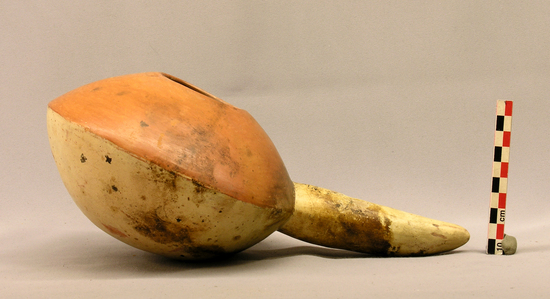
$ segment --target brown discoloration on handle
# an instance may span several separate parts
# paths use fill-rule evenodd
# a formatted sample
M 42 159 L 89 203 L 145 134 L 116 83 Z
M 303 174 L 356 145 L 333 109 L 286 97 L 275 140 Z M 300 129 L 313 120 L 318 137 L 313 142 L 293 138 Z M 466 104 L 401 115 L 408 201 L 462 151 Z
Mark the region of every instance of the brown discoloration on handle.
M 364 252 L 383 255 L 388 253 L 391 248 L 391 236 L 389 228 L 391 221 L 380 212 L 380 208 L 375 205 L 366 206 L 361 204 L 367 203 L 349 198 L 338 198 L 338 193 L 311 185 L 302 185 L 298 188 L 295 212 L 288 222 L 279 230 L 284 233 L 311 243 L 325 246 Z
M 190 84 L 167 74 L 157 73 L 145 73 L 111 78 L 95 82 L 72 91 L 51 102 L 48 106 L 67 120 L 81 125 L 93 133 L 112 142 L 123 149 L 139 158 L 156 164 L 167 170 L 182 174 L 195 180 L 206 186 L 224 193 L 234 198 L 260 206 L 292 210 L 294 197 L 292 184 L 285 167 L 275 147 L 265 132 L 247 112 L 230 105 Z
M 318 187 L 303 184 L 295 183 L 296 193 L 295 212 L 288 222 L 278 230 L 282 232 L 296 238 L 312 243 L 325 246 L 356 251 L 382 256 L 417 256 L 434 254 L 454 249 L 462 245 L 468 241 L 469 235 L 465 229 L 456 225 L 411 214 L 346 196 L 342 194 Z

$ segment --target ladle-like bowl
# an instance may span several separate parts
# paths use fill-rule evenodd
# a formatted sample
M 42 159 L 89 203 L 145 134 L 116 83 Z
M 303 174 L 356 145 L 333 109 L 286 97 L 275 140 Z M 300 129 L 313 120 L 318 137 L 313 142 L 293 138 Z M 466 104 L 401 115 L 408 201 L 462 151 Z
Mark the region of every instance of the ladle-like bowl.
M 48 131 L 52 152 L 65 186 L 82 212 L 97 226 L 112 236 L 137 248 L 171 257 L 186 259 L 202 259 L 240 251 L 258 242 L 279 228 L 292 214 L 294 205 L 294 186 L 275 147 L 265 132 L 249 114 L 181 80 L 162 73 L 143 73 L 106 79 L 80 87 L 50 102 L 48 106 Z
M 468 231 L 457 225 L 404 212 L 353 198 L 322 188 L 292 182 L 278 153 L 268 136 L 249 114 L 181 80 L 162 73 L 144 73 L 106 79 L 80 87 L 50 102 L 48 109 L 48 131 L 52 152 L 65 185 L 77 205 L 94 224 L 112 236 L 134 247 L 170 257 L 184 259 L 205 259 L 234 253 L 250 247 L 278 229 L 287 235 L 316 244 L 384 256 L 413 256 L 434 254 L 455 249 L 470 240 Z

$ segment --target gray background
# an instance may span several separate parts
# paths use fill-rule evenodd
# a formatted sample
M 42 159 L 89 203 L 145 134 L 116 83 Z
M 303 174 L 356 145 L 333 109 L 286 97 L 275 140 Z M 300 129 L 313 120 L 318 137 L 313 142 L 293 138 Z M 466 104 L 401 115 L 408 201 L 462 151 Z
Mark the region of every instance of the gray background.
M 5 297 L 136 298 L 310 298 L 421 297 L 426 298 L 548 296 L 547 278 L 550 273 L 549 204 L 548 194 L 550 61 L 550 1 L 86 1 L 0 1 L 0 174 L 0 291 Z M 104 234 L 83 216 L 63 187 L 50 152 L 45 125 L 46 103 L 79 86 L 108 77 L 148 71 L 161 71 L 177 76 L 251 113 L 272 138 L 285 162 L 293 180 L 327 188 L 376 203 L 463 225 L 473 234 L 470 242 L 451 254 L 420 258 L 375 258 L 313 246 L 277 233 L 229 261 L 209 264 L 188 264 L 171 261 L 134 249 Z M 514 100 L 514 113 L 506 232 L 519 238 L 518 253 L 512 256 L 489 256 L 485 254 L 496 99 Z

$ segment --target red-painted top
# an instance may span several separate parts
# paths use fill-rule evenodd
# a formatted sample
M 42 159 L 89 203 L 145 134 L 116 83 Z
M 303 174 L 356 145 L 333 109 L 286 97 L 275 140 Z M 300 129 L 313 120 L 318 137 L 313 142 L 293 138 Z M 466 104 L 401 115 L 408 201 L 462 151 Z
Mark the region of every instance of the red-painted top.
M 111 78 L 95 82 L 76 89 L 52 101 L 48 106 L 67 120 L 81 125 L 93 133 L 112 142 L 124 150 L 139 158 L 156 164 L 170 171 L 174 171 L 239 200 L 263 207 L 275 207 L 290 211 L 294 208 L 294 187 L 281 158 L 271 140 L 255 120 L 245 111 L 237 108 L 177 78 L 161 73 L 143 73 Z

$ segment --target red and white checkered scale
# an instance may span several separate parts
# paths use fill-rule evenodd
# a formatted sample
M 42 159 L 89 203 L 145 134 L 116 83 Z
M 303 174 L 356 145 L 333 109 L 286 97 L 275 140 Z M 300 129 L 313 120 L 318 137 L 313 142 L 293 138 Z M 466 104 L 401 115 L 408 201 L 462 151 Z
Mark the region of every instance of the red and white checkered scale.
M 500 100 L 497 103 L 497 110 L 494 149 L 494 156 L 492 172 L 492 189 L 490 201 L 490 216 L 488 232 L 487 254 L 503 255 L 502 244 L 502 240 L 504 237 L 504 230 L 506 211 L 506 206 L 508 179 L 509 160 L 513 102 Z

